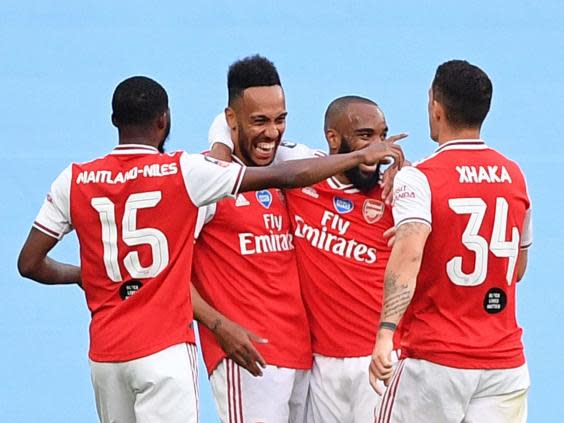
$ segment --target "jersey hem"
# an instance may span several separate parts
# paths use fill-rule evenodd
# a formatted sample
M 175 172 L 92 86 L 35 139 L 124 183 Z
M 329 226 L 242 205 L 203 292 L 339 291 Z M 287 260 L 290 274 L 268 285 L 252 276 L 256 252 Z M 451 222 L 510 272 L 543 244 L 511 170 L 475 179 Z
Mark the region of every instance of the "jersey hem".
M 372 354 L 375 342 L 375 339 L 369 348 L 365 349 L 359 349 L 354 351 L 347 350 L 343 350 L 336 353 L 334 349 L 331 351 L 323 349 L 315 349 L 314 347 L 313 354 L 318 355 L 326 357 L 335 358 L 353 358 L 364 357 Z
M 406 358 L 421 359 L 441 365 L 454 368 L 463 369 L 508 369 L 520 367 L 526 363 L 524 353 L 522 352 L 517 356 L 509 359 L 487 360 L 476 358 L 467 358 L 453 353 L 447 354 L 423 352 L 411 350 L 405 347 L 401 347 L 401 359 Z
M 95 362 L 125 362 L 149 356 L 174 345 L 185 343 L 196 345 L 194 334 L 188 334 L 188 335 L 168 340 L 151 347 L 133 352 L 123 353 L 115 353 L 109 354 L 97 353 L 90 351 L 89 356 L 90 359 Z
M 298 370 L 311 370 L 313 362 L 313 354 L 310 360 L 302 360 L 295 361 L 283 360 L 271 360 L 263 354 L 263 358 L 265 359 L 267 365 Z M 217 368 L 222 361 L 229 357 L 225 354 L 213 361 L 209 366 L 206 359 L 204 358 L 208 375 L 209 378 Z M 308 361 L 308 365 L 304 363 Z

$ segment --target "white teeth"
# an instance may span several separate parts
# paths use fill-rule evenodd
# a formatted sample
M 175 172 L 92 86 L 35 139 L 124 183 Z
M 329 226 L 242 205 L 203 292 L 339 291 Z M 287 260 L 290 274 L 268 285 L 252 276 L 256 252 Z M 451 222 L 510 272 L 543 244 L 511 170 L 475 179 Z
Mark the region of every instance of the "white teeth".
M 274 149 L 275 145 L 275 143 L 268 143 L 262 142 L 257 144 L 257 149 L 262 151 L 266 153 L 270 152 Z

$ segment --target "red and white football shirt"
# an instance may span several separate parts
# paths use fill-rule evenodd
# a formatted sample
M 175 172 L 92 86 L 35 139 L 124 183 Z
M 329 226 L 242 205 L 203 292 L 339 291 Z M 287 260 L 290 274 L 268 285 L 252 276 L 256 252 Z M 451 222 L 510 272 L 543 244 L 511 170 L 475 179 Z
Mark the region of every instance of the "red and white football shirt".
M 36 228 L 58 239 L 74 228 L 77 232 L 80 248 L 82 283 L 92 318 L 90 329 L 90 358 L 95 361 L 112 362 L 125 361 L 149 355 L 177 343 L 194 342 L 189 279 L 198 207 L 227 196 L 236 194 L 244 171 L 244 167 L 181 152 L 162 154 L 152 147 L 132 144 L 118 146 L 107 156 L 83 164 L 72 164 L 56 179 L 34 224 Z
M 268 364 L 286 368 L 307 369 L 311 368 L 312 356 L 308 322 L 301 295 L 294 249 L 294 242 L 283 192 L 276 189 L 240 193 L 235 199 L 226 199 L 201 209 L 199 220 L 205 223 L 199 234 L 194 251 L 194 262 L 192 281 L 204 299 L 222 314 L 260 336 L 267 339 L 269 343 L 256 346 Z M 203 354 L 208 371 L 210 375 L 225 355 L 212 332 L 200 325 L 200 335 Z
M 382 233 L 393 225 L 391 210 L 381 201 L 381 189 L 377 187 L 368 193 L 361 193 L 351 185 L 343 185 L 333 177 L 307 188 L 286 191 L 292 223 L 301 285 L 311 330 L 313 352 L 331 357 L 358 357 L 370 355 L 374 345 L 377 325 L 379 321 L 382 299 L 384 270 L 391 251 Z M 273 163 L 325 155 L 325 153 L 300 144 L 281 142 Z M 220 114 L 214 120 L 209 130 L 208 139 L 210 145 L 217 142 L 233 147 L 224 115 Z
M 367 194 L 361 193 L 351 185 L 343 185 L 333 178 L 311 186 L 287 191 L 289 213 L 292 221 L 303 295 L 311 327 L 313 352 L 324 356 L 337 357 L 356 357 L 370 355 L 374 346 L 377 323 L 380 317 L 383 287 L 383 275 L 390 252 L 382 233 L 393 225 L 391 213 L 381 199 L 381 189 L 377 187 Z
M 482 140 L 457 140 L 442 145 L 435 154 L 414 166 L 402 169 L 396 177 L 394 184 L 394 219 L 397 225 L 417 221 L 427 223 L 432 230 L 426 243 L 414 297 L 402 320 L 401 356 L 423 359 L 447 366 L 462 368 L 500 369 L 518 367 L 525 362 L 521 339 L 522 331 L 516 322 L 515 305 L 516 265 L 520 249 L 527 248 L 532 242 L 530 203 L 524 176 L 518 165 L 484 144 Z
M 381 199 L 382 189 L 378 186 L 364 194 L 349 184 L 342 184 L 334 177 L 311 186 L 287 191 L 288 207 L 292 223 L 302 291 L 311 329 L 313 353 L 331 357 L 358 357 L 370 355 L 374 346 L 377 325 L 379 321 L 382 301 L 384 270 L 391 251 L 382 233 L 393 226 L 392 212 Z M 279 148 L 276 161 L 324 155 L 301 144 L 283 143 Z

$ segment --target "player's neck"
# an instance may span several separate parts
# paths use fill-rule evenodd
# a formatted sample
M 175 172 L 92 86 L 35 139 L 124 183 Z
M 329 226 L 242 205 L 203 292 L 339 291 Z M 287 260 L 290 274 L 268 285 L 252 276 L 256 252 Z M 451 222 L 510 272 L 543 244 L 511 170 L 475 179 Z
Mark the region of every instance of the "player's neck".
M 343 185 L 348 185 L 352 184 L 352 183 L 348 177 L 343 173 L 333 176 Z
M 438 142 L 439 146 L 451 141 L 455 140 L 464 139 L 480 139 L 480 128 L 459 128 L 445 127 L 441 129 L 438 138 Z
M 158 148 L 159 145 L 158 136 L 145 129 L 142 129 L 133 127 L 129 127 L 125 130 L 122 129 L 118 130 L 118 141 L 120 145 L 125 144 L 135 144 L 146 145 Z

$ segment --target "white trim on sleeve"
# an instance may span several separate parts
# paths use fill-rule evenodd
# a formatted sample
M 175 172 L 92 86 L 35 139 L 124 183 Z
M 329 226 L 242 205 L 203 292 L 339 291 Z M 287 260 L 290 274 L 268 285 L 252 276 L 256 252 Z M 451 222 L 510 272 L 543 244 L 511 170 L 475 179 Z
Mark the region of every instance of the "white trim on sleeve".
M 213 203 L 225 197 L 233 197 L 238 193 L 244 174 L 246 168 L 236 163 L 229 163 L 199 154 L 192 154 L 182 153 L 180 160 L 180 166 L 186 188 L 193 203 L 198 207 Z
M 213 203 L 208 205 L 200 207 L 198 210 L 198 214 L 194 234 L 196 239 L 198 238 L 204 226 L 212 220 L 215 215 L 217 208 L 217 203 Z
M 393 209 L 392 211 L 396 228 L 405 223 L 414 222 L 425 223 L 432 229 L 431 202 L 431 190 L 426 176 L 419 170 L 415 167 L 404 167 L 396 176 L 394 182 Z
M 520 245 L 520 249 L 528 249 L 532 245 L 533 241 L 533 236 L 532 213 L 532 209 L 530 208 L 526 210 L 523 226 Z
M 34 227 L 44 233 L 59 240 L 67 233 L 73 229 L 70 214 L 70 193 L 72 174 L 72 165 L 70 165 L 62 171 L 53 183 L 33 224 Z

